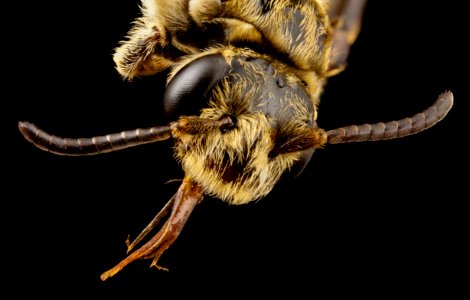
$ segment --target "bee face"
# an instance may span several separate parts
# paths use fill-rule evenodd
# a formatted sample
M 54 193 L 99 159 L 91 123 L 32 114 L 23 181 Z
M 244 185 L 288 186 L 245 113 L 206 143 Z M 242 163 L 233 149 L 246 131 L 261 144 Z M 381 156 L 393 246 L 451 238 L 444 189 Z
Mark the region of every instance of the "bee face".
M 242 204 L 259 199 L 269 193 L 285 171 L 309 158 L 301 151 L 278 153 L 275 149 L 305 129 L 314 127 L 314 108 L 302 82 L 295 75 L 287 73 L 283 66 L 272 62 L 261 56 L 248 53 L 231 53 L 230 55 L 216 54 L 200 57 L 189 63 L 173 76 L 170 82 L 171 89 L 166 98 L 173 108 L 177 101 L 198 101 L 197 96 L 202 92 L 209 101 L 200 111 L 200 118 L 216 120 L 229 116 L 233 119 L 233 126 L 190 136 L 184 135 L 175 140 L 175 156 L 180 161 L 186 175 L 205 187 L 206 193 L 233 204 Z M 197 78 L 213 84 L 211 89 L 197 92 L 191 87 L 192 94 L 184 92 L 188 85 L 186 77 Z M 214 64 L 217 65 L 217 73 L 212 72 Z M 307 151 L 310 156 L 314 151 Z M 221 65 L 224 72 L 220 73 Z

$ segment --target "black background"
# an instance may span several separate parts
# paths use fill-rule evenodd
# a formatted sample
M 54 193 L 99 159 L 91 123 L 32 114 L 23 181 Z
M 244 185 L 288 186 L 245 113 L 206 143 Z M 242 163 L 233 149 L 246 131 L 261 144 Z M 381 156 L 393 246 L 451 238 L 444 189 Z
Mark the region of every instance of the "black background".
M 194 296 L 257 295 L 277 295 L 284 292 L 294 299 L 297 295 L 403 295 L 450 295 L 464 286 L 465 258 L 464 241 L 468 239 L 468 161 L 465 144 L 468 128 L 468 47 L 464 44 L 468 30 L 463 1 L 437 2 L 415 1 L 411 4 L 387 1 L 371 1 L 364 17 L 363 29 L 351 53 L 347 70 L 330 80 L 320 105 L 318 124 L 326 130 L 346 125 L 385 121 L 410 116 L 428 107 L 445 90 L 454 91 L 455 103 L 447 118 L 431 129 L 411 137 L 384 142 L 332 145 L 316 153 L 305 172 L 294 181 L 278 187 L 264 200 L 244 206 L 230 206 L 209 196 L 196 208 L 179 238 L 161 258 L 160 263 L 172 271 L 161 272 L 149 267 L 151 260 L 136 261 L 103 283 L 98 276 L 125 257 L 125 238 L 138 234 L 178 188 L 178 183 L 165 183 L 184 176 L 172 157 L 171 140 L 94 157 L 61 157 L 41 151 L 24 141 L 17 128 L 18 120 L 27 120 L 56 135 L 71 137 L 91 136 L 162 124 L 160 95 L 165 81 L 164 75 L 124 82 L 114 68 L 111 54 L 139 14 L 138 1 L 85 0 L 71 3 L 42 1 L 4 9 L 12 20 L 3 26 L 3 101 L 7 134 L 2 147 L 7 153 L 3 155 L 3 236 L 2 249 L 8 286 L 18 285 L 15 296 L 31 292 L 36 296 L 98 295 L 108 299 L 126 295 L 161 297 L 189 292 Z

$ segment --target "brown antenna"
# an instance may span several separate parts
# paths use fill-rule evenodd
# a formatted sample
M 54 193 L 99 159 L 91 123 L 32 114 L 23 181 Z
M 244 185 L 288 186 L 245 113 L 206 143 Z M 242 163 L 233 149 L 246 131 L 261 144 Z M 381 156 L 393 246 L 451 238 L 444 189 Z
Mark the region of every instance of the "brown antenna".
M 399 138 L 418 133 L 431 127 L 443 119 L 447 115 L 453 104 L 453 94 L 449 90 L 440 95 L 436 102 L 431 106 L 422 112 L 410 117 L 385 123 L 382 122 L 373 124 L 352 125 L 327 131 L 328 139 L 328 144 L 334 144 L 351 142 L 374 141 Z

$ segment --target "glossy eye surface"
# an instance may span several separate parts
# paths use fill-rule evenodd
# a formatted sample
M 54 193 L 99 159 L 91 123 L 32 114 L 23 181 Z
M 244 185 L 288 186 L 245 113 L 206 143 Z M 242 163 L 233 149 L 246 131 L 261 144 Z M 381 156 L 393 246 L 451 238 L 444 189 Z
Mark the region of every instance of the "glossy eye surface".
M 217 83 L 228 74 L 229 66 L 221 55 L 207 55 L 192 62 L 181 69 L 172 79 L 166 88 L 163 100 L 164 105 L 164 109 L 168 117 L 173 120 L 177 119 L 181 115 L 199 115 L 202 108 L 207 106 L 208 94 Z

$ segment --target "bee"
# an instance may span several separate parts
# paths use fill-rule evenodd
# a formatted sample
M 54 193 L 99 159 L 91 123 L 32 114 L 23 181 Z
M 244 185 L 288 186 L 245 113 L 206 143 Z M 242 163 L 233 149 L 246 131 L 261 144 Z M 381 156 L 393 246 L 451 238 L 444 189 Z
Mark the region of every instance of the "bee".
M 174 156 L 181 166 L 185 174 L 179 189 L 156 216 L 132 242 L 127 240 L 128 256 L 100 276 L 103 281 L 121 271 L 125 266 L 138 259 L 152 259 L 151 265 L 166 271 L 158 262 L 161 256 L 177 238 L 193 210 L 207 195 L 234 205 L 240 205 L 265 198 L 286 173 L 299 175 L 309 162 L 314 152 L 330 144 L 395 139 L 418 133 L 431 127 L 443 119 L 453 106 L 453 94 L 449 91 L 442 93 L 434 104 L 413 116 L 394 121 L 348 126 L 326 131 L 317 125 L 318 106 L 327 80 L 345 69 L 350 50 L 360 31 L 362 18 L 366 5 L 366 0 L 259 0 L 142 0 L 141 15 L 134 21 L 128 34 L 115 50 L 113 57 L 117 71 L 127 81 L 164 72 L 168 74 L 166 86 L 162 99 L 165 111 L 171 120 L 168 124 L 88 138 L 64 138 L 52 135 L 27 122 L 18 122 L 19 129 L 26 139 L 41 149 L 59 155 L 95 155 L 173 138 L 174 142 Z M 159 223 L 163 223 L 158 232 L 140 247 L 134 250 Z

